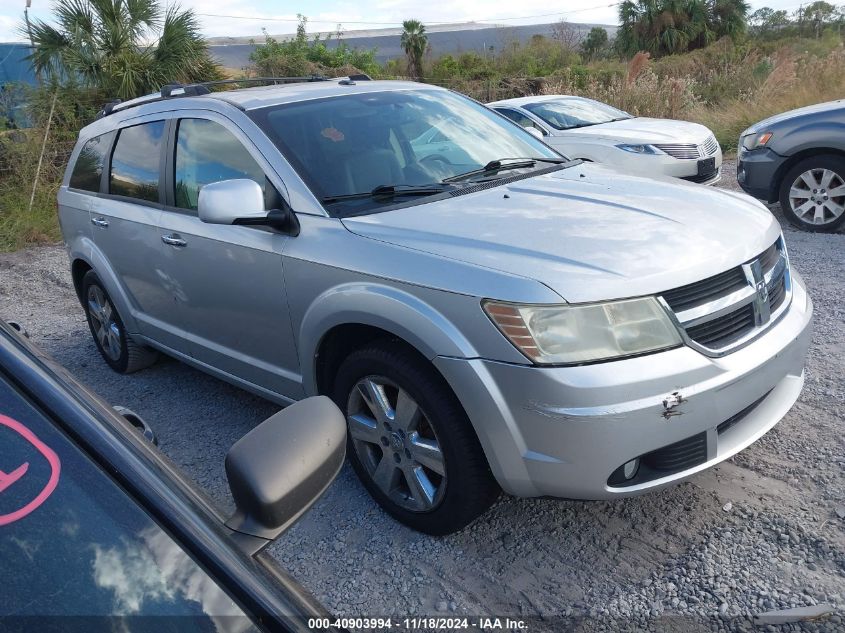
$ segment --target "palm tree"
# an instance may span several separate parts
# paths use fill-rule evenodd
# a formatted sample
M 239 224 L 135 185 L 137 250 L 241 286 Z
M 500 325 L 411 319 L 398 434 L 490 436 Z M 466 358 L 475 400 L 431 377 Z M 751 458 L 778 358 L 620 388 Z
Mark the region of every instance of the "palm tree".
M 221 70 L 209 55 L 207 46 L 200 33 L 198 20 L 191 10 L 180 10 L 175 4 L 163 11 L 156 0 L 57 0 L 55 8 L 57 28 L 37 20 L 31 27 L 34 48 L 29 58 L 34 69 L 58 81 L 77 82 L 125 100 L 158 90 L 164 84 L 174 82 L 194 82 L 221 78 Z
M 749 3 L 744 0 L 712 0 L 711 12 L 715 31 L 718 37 L 727 36 L 735 38 L 745 33 L 746 29 L 748 13 L 750 9 Z
M 401 45 L 407 55 L 409 72 L 417 79 L 422 79 L 423 75 L 423 56 L 427 47 L 427 39 L 425 26 L 418 20 L 411 19 L 403 21 L 403 31 L 401 37 Z
M 735 38 L 744 32 L 749 4 L 744 0 L 624 0 L 620 5 L 619 12 L 620 26 L 618 31 L 616 44 L 618 52 L 629 56 L 641 50 L 657 55 L 679 53 L 706 46 L 722 36 Z

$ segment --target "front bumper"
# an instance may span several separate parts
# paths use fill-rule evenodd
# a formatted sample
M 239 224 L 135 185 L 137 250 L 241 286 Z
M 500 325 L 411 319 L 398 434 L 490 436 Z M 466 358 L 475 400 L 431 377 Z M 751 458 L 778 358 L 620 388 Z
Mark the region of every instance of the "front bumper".
M 699 179 L 698 160 L 694 159 L 688 160 L 678 159 L 668 155 L 642 155 L 630 154 L 618 149 L 615 155 L 620 169 L 627 172 L 648 177 L 663 176 L 678 178 L 707 185 L 714 184 L 721 179 L 721 170 L 723 159 L 721 148 L 716 154 L 706 158 L 715 158 L 716 171 L 713 175 L 704 179 Z M 618 154 L 628 154 L 622 157 Z
M 776 202 L 778 197 L 778 188 L 777 175 L 786 158 L 767 148 L 761 148 L 751 151 L 743 150 L 741 143 L 737 159 L 737 181 L 741 188 L 750 195 L 758 199 L 771 203 Z
M 520 496 L 549 496 L 586 499 L 598 499 L 637 494 L 679 481 L 730 457 L 760 438 L 788 412 L 802 390 L 804 360 L 811 336 L 812 304 L 799 275 L 794 274 L 792 304 L 782 319 L 749 345 L 722 358 L 710 358 L 688 347 L 626 360 L 575 367 L 546 368 L 475 359 L 436 358 L 435 364 L 456 391 L 474 425 L 495 476 L 505 491 Z M 629 485 L 608 484 L 608 480 L 619 467 L 633 459 L 696 436 L 703 438 L 706 453 L 696 465 Z M 754 407 L 727 429 L 718 426 L 755 403 Z M 682 402 L 668 412 L 663 402 L 677 394 Z

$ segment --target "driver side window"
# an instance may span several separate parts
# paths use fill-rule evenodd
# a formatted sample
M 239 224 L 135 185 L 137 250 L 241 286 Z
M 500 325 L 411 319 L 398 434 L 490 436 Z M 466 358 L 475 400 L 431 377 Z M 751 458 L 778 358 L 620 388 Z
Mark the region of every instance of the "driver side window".
M 178 125 L 175 161 L 175 205 L 180 208 L 196 211 L 199 191 L 205 184 L 232 179 L 250 179 L 259 184 L 266 193 L 268 184 L 263 170 L 238 139 L 223 126 L 213 121 L 201 119 L 181 119 Z

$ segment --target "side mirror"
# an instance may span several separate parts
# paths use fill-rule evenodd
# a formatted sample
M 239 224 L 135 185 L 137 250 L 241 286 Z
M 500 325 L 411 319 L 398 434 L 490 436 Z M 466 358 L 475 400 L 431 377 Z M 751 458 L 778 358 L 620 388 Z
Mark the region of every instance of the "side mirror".
M 346 436 L 346 425 L 343 414 L 330 399 L 324 396 L 316 396 L 293 404 L 267 419 L 235 443 L 226 455 L 225 468 L 230 489 L 236 505 L 236 512 L 226 523 L 227 527 L 238 532 L 272 541 L 291 525 L 324 493 L 339 471 L 345 458 Z
M 232 179 L 207 184 L 200 189 L 198 199 L 198 214 L 201 221 L 211 224 L 269 226 L 294 236 L 299 235 L 299 223 L 294 212 L 288 207 L 283 209 L 265 210 L 264 194 L 258 183 L 249 179 Z
M 542 131 L 534 127 L 526 127 L 525 129 L 531 134 L 541 140 L 543 140 L 545 135 L 544 135 Z

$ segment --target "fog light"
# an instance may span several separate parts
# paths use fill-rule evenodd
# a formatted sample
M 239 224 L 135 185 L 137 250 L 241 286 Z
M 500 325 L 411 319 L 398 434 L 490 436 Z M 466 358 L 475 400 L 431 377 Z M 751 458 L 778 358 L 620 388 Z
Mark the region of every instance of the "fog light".
M 630 480 L 636 476 L 639 466 L 640 461 L 638 457 L 628 462 L 623 465 L 623 475 L 626 480 Z

